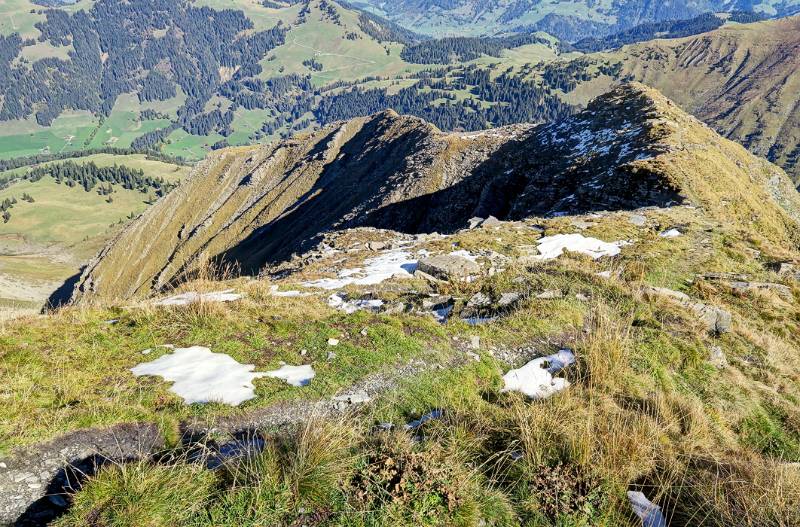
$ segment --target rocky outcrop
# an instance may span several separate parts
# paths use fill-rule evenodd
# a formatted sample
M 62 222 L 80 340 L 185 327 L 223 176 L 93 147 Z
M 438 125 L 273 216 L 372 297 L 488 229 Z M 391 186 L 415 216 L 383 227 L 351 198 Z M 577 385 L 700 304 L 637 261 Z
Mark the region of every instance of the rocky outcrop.
M 708 305 L 693 300 L 687 295 L 681 292 L 659 287 L 647 286 L 645 292 L 652 295 L 666 297 L 691 310 L 704 325 L 709 332 L 718 335 L 727 333 L 731 330 L 732 320 L 732 316 L 730 312 L 722 308 L 716 306 Z
M 52 442 L 24 449 L 5 457 L 0 457 L 0 525 L 45 525 L 61 510 L 66 510 L 69 492 L 78 488 L 83 478 L 91 475 L 103 464 L 109 461 L 121 462 L 140 458 L 164 447 L 164 441 L 155 424 L 132 424 L 113 427 L 109 429 L 80 431 L 67 434 Z
M 424 274 L 440 280 L 465 280 L 472 276 L 478 275 L 481 271 L 481 267 L 474 261 L 463 256 L 443 254 L 419 260 L 417 274 Z
M 476 218 L 508 219 L 692 203 L 720 221 L 746 224 L 767 237 L 800 239 L 796 216 L 800 216 L 800 201 L 790 181 L 780 170 L 721 137 L 655 91 L 638 84 L 629 83 L 595 100 L 582 112 L 562 122 L 539 126 L 515 126 L 481 132 L 444 134 L 422 120 L 389 112 L 328 126 L 316 132 L 266 146 L 235 148 L 213 153 L 181 187 L 158 202 L 91 261 L 77 285 L 72 299 L 119 298 L 147 295 L 191 275 L 208 263 L 253 275 L 315 245 L 326 232 L 369 226 L 410 233 L 445 233 L 479 224 L 489 228 L 491 221 L 476 222 Z

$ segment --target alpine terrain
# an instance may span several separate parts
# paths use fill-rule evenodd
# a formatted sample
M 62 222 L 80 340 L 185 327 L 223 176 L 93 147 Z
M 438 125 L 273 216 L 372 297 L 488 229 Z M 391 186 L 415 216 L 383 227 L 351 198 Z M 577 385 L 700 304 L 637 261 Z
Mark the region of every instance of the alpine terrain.
M 552 124 L 520 125 L 473 133 L 444 133 L 422 120 L 387 112 L 336 124 L 274 144 L 219 150 L 112 240 L 86 268 L 76 285 L 70 307 L 8 326 L 2 335 L 2 409 L 0 487 L 2 520 L 19 525 L 474 525 L 798 525 L 800 434 L 798 427 L 800 196 L 783 170 L 722 137 L 653 89 L 629 82 L 594 100 L 580 113 Z
M 800 0 L 693 1 L 375 0 L 0 0 L 0 527 L 800 527 Z

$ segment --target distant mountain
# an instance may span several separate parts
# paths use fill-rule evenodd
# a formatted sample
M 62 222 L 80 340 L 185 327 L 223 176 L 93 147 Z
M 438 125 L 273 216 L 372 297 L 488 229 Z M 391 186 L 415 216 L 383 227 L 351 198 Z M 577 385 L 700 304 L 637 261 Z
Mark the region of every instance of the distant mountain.
M 743 25 L 729 25 L 711 32 L 685 38 L 658 40 L 626 46 L 616 51 L 589 56 L 600 63 L 618 65 L 618 80 L 598 77 L 576 84 L 569 99 L 574 103 L 586 103 L 593 93 L 601 93 L 621 79 L 635 79 L 660 90 L 681 106 L 725 136 L 740 142 L 757 155 L 764 156 L 781 166 L 800 183 L 800 16 Z
M 417 80 L 433 78 L 428 64 L 463 66 L 465 62 L 523 64 L 554 58 L 562 52 L 552 37 L 537 34 L 490 38 L 429 39 L 343 2 L 320 0 L 254 3 L 244 0 L 230 2 L 227 9 L 181 0 L 83 0 L 68 8 L 14 11 L 15 28 L 2 26 L 4 6 L 0 5 L 0 128 L 0 159 L 108 148 L 131 148 L 141 151 L 159 150 L 170 156 L 198 161 L 213 149 L 281 138 L 340 119 L 396 107 L 399 112 L 421 115 L 445 129 L 476 129 L 522 121 L 537 121 L 565 114 L 563 104 L 518 104 L 532 99 L 553 101 L 552 95 L 532 86 L 519 86 L 501 79 L 483 96 L 449 90 L 451 78 L 439 88 L 424 91 L 413 87 Z M 488 85 L 490 78 L 483 74 L 473 81 Z M 360 91 L 354 102 L 351 91 Z
M 599 2 L 586 0 L 568 0 L 564 2 L 543 2 L 539 0 L 361 0 L 356 4 L 416 31 L 436 36 L 490 35 L 498 33 L 526 31 L 545 31 L 564 40 L 573 42 L 589 37 L 600 37 L 623 31 L 644 23 L 692 18 L 703 13 L 734 10 L 755 11 L 771 16 L 784 16 L 797 13 L 800 8 L 799 0 L 769 0 L 759 3 L 743 0 L 733 2 L 720 0 L 679 0 L 671 2 L 604 0 Z
M 641 24 L 630 29 L 604 37 L 598 38 L 594 37 L 584 38 L 576 42 L 573 47 L 579 51 L 590 52 L 616 48 L 625 45 L 654 39 L 687 37 L 714 30 L 728 23 L 752 23 L 766 19 L 763 14 L 741 11 L 737 11 L 729 13 L 706 13 L 687 20 L 671 20 Z

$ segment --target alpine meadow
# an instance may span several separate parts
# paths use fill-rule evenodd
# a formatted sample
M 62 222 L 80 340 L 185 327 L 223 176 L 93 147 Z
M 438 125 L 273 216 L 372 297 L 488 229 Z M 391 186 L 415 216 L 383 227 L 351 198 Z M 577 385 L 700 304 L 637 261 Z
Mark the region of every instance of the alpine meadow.
M 603 0 L 0 0 L 0 527 L 800 527 L 800 0 L 754 2 Z

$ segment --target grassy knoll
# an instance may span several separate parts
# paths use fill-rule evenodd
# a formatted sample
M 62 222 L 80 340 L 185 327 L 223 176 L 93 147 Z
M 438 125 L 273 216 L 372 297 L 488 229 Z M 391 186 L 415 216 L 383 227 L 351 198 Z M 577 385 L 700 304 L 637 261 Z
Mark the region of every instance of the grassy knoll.
M 323 85 L 340 80 L 356 80 L 371 76 L 395 76 L 401 73 L 425 69 L 421 66 L 408 64 L 399 57 L 402 45 L 394 43 L 379 43 L 364 33 L 359 27 L 357 12 L 346 10 L 336 6 L 336 12 L 340 15 L 341 25 L 334 24 L 323 11 L 313 8 L 305 23 L 294 27 L 287 35 L 285 45 L 278 48 L 266 59 L 261 62 L 264 78 L 290 73 L 311 74 L 315 84 Z M 314 59 L 323 65 L 322 71 L 313 71 L 302 63 L 310 59 Z M 298 6 L 294 6 L 291 10 L 298 10 Z

